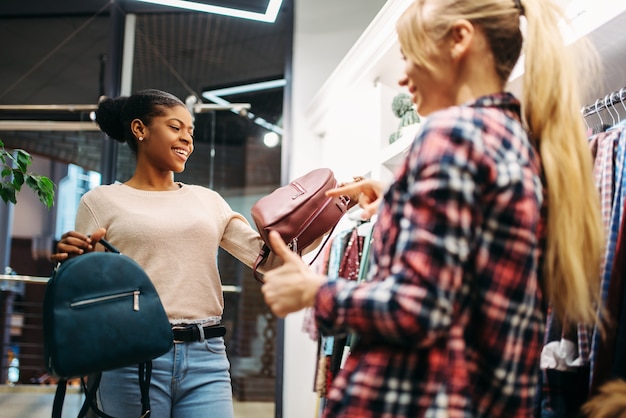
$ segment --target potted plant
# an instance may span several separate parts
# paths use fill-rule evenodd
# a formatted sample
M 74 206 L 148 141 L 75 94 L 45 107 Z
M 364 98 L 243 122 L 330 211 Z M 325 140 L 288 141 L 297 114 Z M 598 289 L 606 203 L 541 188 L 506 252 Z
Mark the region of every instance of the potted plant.
M 32 162 L 31 156 L 28 152 L 18 149 L 19 150 L 7 151 L 4 147 L 4 143 L 0 140 L 0 157 L 2 169 L 0 177 L 0 197 L 6 203 L 16 203 L 16 194 L 20 191 L 22 186 L 25 184 L 35 192 L 42 203 L 48 208 L 52 207 L 54 200 L 54 183 L 47 177 L 29 172 L 28 169 Z

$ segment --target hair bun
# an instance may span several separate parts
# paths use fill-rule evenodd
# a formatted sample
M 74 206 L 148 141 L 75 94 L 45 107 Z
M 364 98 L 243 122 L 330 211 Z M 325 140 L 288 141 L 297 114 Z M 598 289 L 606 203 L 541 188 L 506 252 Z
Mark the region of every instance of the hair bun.
M 99 100 L 98 107 L 96 111 L 96 122 L 102 131 L 112 138 L 120 142 L 125 142 L 124 135 L 124 128 L 121 118 L 123 106 L 126 104 L 127 98 L 123 97 L 112 99 L 102 95 Z

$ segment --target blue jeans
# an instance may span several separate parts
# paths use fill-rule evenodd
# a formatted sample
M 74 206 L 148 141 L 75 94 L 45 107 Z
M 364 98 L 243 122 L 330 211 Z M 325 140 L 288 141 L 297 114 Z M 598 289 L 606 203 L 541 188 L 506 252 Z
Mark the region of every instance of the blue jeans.
M 150 389 L 151 418 L 202 418 L 206 417 L 233 418 L 232 390 L 229 369 L 230 365 L 227 358 L 223 337 L 216 337 L 201 342 L 175 343 L 173 348 L 167 353 L 153 360 L 153 366 Z M 139 418 L 141 411 L 140 392 L 138 380 L 138 366 L 131 366 L 103 373 L 98 394 L 98 403 L 106 414 L 119 418 Z

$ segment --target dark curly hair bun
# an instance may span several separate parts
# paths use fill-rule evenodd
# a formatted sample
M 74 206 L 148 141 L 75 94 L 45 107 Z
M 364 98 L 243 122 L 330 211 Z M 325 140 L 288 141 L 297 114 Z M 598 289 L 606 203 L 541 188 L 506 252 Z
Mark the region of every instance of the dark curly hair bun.
M 96 112 L 96 123 L 99 125 L 100 129 L 110 137 L 120 142 L 125 142 L 124 133 L 125 128 L 121 118 L 123 106 L 125 105 L 128 99 L 127 97 L 119 97 L 117 98 L 103 98 L 99 103 Z

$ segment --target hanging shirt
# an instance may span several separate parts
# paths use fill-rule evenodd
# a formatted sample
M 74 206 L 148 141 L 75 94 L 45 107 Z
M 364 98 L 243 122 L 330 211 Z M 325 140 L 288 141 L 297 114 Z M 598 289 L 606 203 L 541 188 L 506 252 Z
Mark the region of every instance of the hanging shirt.
M 316 317 L 321 332 L 334 333 L 349 329 L 360 337 L 328 394 L 327 416 L 338 417 L 531 417 L 538 383 L 538 364 L 545 324 L 545 316 L 539 274 L 543 246 L 544 201 L 541 168 L 538 156 L 520 122 L 520 104 L 512 95 L 504 93 L 484 97 L 466 104 L 430 114 L 414 141 L 404 164 L 387 192 L 375 225 L 370 275 L 367 282 L 360 283 L 339 279 L 324 284 L 317 294 Z

